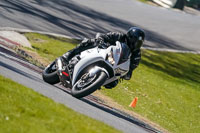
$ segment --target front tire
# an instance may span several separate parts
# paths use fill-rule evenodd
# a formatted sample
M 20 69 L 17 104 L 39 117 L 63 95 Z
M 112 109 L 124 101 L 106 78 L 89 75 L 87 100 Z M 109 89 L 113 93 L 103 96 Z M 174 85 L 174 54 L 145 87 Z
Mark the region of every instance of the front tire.
M 50 84 L 55 84 L 60 82 L 59 77 L 57 74 L 56 63 L 56 61 L 53 62 L 49 65 L 43 70 L 42 75 L 44 81 Z
M 105 82 L 107 78 L 107 74 L 106 73 L 101 71 L 102 72 L 100 72 L 96 74 L 94 80 L 93 78 L 93 82 L 84 88 L 80 89 L 79 86 L 80 86 L 79 83 L 81 79 L 81 78 L 79 79 L 73 87 L 71 91 L 72 96 L 76 97 L 77 98 L 81 98 L 88 95 L 92 93 L 102 86 L 104 82 Z

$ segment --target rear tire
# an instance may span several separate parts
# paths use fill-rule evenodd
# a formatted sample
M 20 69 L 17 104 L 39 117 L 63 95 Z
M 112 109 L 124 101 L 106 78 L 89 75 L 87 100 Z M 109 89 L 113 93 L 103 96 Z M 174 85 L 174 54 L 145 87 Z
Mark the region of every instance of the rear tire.
M 96 75 L 96 79 L 95 77 L 93 84 L 92 82 L 90 85 L 83 89 L 82 90 L 78 90 L 77 87 L 77 83 L 74 85 L 71 91 L 72 96 L 76 97 L 77 98 L 81 98 L 90 94 L 97 90 L 100 86 L 101 87 L 106 80 L 107 78 L 107 74 L 104 72 L 100 72 Z M 79 82 L 78 80 L 77 82 Z
M 59 77 L 57 74 L 57 69 L 54 70 L 53 67 L 55 67 L 56 61 L 53 62 L 49 65 L 43 70 L 42 75 L 44 81 L 50 84 L 55 84 L 60 82 Z

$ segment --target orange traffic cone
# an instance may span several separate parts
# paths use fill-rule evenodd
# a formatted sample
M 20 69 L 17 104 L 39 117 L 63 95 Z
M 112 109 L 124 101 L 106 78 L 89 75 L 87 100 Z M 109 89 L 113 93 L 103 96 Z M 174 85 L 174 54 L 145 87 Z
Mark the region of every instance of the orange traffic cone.
M 138 97 L 135 97 L 129 106 L 130 107 L 131 107 L 135 108 L 137 103 Z

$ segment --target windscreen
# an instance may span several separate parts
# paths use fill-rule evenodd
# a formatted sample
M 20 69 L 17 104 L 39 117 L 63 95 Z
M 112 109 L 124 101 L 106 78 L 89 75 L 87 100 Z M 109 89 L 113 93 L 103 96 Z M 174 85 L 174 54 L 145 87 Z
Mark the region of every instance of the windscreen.
M 118 65 L 123 63 L 129 59 L 131 53 L 129 48 L 125 43 L 121 43 L 122 51 L 120 55 L 120 59 L 119 60 Z

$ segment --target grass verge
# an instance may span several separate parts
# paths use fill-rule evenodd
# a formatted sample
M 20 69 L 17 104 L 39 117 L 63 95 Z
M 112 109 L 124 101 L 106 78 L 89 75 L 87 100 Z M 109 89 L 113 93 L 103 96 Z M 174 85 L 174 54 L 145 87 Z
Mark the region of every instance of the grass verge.
M 111 90 L 102 90 L 103 94 L 105 94 L 113 99 L 118 103 L 124 106 L 127 110 L 132 110 L 153 121 L 172 132 L 184 132 L 186 133 L 191 132 L 196 133 L 200 131 L 200 127 L 199 123 L 200 119 L 200 61 L 200 55 L 190 54 L 182 54 L 174 53 L 143 50 L 142 59 L 140 66 L 133 72 L 133 78 L 129 81 L 125 81 L 120 84 L 115 88 Z M 134 97 L 138 97 L 137 107 L 134 109 L 129 108 L 128 106 Z
M 138 0 L 145 3 L 151 1 L 149 0 Z
M 133 78 L 129 81 L 125 81 L 119 84 L 115 89 L 109 90 L 102 89 L 100 92 L 110 97 L 115 101 L 121 105 L 126 109 L 136 112 L 167 129 L 172 132 L 199 132 L 200 128 L 199 122 L 200 120 L 200 55 L 192 54 L 185 54 L 165 52 L 154 51 L 146 50 L 142 50 L 142 60 L 139 67 L 133 72 Z M 71 48 L 73 48 L 76 43 L 69 43 L 60 39 L 50 38 L 47 36 L 36 34 L 25 34 L 35 49 L 42 57 L 52 60 L 61 55 Z M 136 96 L 139 98 L 138 103 L 136 108 L 134 109 L 129 108 L 128 106 L 132 100 Z M 62 41 L 58 43 L 57 41 Z
M 80 41 L 69 39 L 59 37 L 55 37 L 51 36 L 43 35 L 35 33 L 26 33 L 25 36 L 27 37 L 31 44 L 33 48 L 34 49 L 28 49 L 37 52 L 40 56 L 48 60 L 48 61 L 52 61 L 56 59 L 58 57 L 65 53 L 69 50 L 75 47 L 79 42 Z
M 56 103 L 54 101 L 39 94 L 30 89 L 12 81 L 12 80 L 0 76 L 0 132 L 3 133 L 12 133 L 10 132 L 16 133 L 20 132 L 20 133 L 24 132 L 35 133 L 40 132 L 44 133 L 48 132 L 61 133 L 63 132 L 68 133 L 81 133 L 85 132 L 90 133 L 102 133 L 107 132 L 111 133 L 116 132 L 120 132 L 109 126 L 103 123 L 78 113 L 68 108 L 63 105 Z

